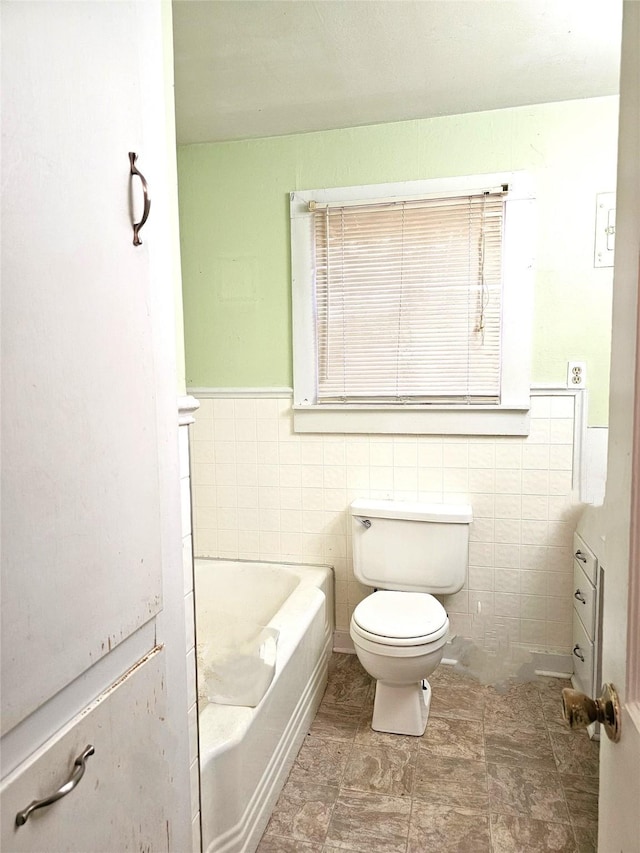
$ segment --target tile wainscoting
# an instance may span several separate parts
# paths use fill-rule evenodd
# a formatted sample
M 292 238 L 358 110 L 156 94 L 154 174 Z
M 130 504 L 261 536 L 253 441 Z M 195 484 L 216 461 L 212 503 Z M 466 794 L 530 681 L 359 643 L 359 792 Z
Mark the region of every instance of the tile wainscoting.
M 337 648 L 347 637 L 352 610 L 369 591 L 353 578 L 348 504 L 357 497 L 435 502 L 469 502 L 473 509 L 468 580 L 461 592 L 443 598 L 455 635 L 471 638 L 484 647 L 521 649 L 561 656 L 570 655 L 572 624 L 572 536 L 581 507 L 573 475 L 580 470 L 581 397 L 573 393 L 535 390 L 532 394 L 530 433 L 526 438 L 490 437 L 294 434 L 290 396 L 226 392 L 208 396 L 191 391 L 200 401 L 191 435 L 192 484 L 194 501 L 194 544 L 196 556 L 275 561 L 325 563 L 335 567 Z

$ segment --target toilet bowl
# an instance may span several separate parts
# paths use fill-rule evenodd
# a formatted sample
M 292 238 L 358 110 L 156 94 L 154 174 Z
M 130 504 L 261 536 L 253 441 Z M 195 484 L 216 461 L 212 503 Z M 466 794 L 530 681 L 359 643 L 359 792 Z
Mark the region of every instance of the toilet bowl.
M 392 501 L 356 500 L 351 504 L 354 575 L 360 582 L 377 590 L 357 605 L 351 619 L 350 634 L 357 655 L 365 670 L 377 681 L 372 726 L 375 731 L 420 736 L 425 732 L 431 699 L 431 688 L 427 681 L 442 659 L 449 632 L 449 622 L 446 611 L 434 594 L 451 594 L 463 588 L 468 564 L 469 525 L 472 519 L 471 507 L 467 505 L 431 505 Z
M 377 591 L 362 601 L 355 609 L 351 620 L 350 633 L 358 658 L 367 672 L 377 681 L 372 724 L 373 730 L 390 733 L 420 736 L 425 732 L 431 698 L 431 688 L 426 680 L 440 663 L 448 637 L 449 621 L 442 605 L 431 594 L 394 591 Z

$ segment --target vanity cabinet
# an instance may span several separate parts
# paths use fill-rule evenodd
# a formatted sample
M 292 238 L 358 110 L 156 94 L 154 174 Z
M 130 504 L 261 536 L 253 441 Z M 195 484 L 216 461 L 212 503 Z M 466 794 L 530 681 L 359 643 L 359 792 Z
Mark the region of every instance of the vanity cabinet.
M 593 698 L 599 695 L 600 682 L 601 642 L 601 568 L 594 552 L 579 534 L 575 532 L 573 541 L 574 569 L 573 596 L 573 674 L 572 681 L 575 688 Z

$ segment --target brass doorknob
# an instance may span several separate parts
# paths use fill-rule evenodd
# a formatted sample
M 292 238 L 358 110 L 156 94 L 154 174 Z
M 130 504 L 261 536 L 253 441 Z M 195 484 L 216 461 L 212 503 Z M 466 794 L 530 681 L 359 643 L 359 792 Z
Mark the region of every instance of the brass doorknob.
M 595 700 L 578 691 L 568 688 L 562 690 L 563 715 L 572 729 L 584 728 L 597 721 L 604 725 L 607 736 L 614 742 L 618 742 L 620 738 L 620 705 L 617 693 L 612 684 L 606 682 L 601 689 L 601 696 Z

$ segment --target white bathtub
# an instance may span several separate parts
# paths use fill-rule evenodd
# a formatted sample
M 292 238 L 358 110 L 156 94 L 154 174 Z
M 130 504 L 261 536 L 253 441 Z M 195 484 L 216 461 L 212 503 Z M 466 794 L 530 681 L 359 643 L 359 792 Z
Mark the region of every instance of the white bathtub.
M 202 849 L 207 853 L 251 853 L 256 848 L 284 782 L 316 711 L 326 685 L 328 661 L 331 651 L 333 627 L 333 579 L 331 570 L 325 567 L 250 562 L 197 559 L 195 563 L 195 579 L 198 645 L 213 648 L 225 642 L 228 631 L 237 635 L 239 623 L 262 624 L 278 631 L 275 674 L 267 692 L 254 708 L 201 701 L 199 720 L 199 739 L 201 782 Z

